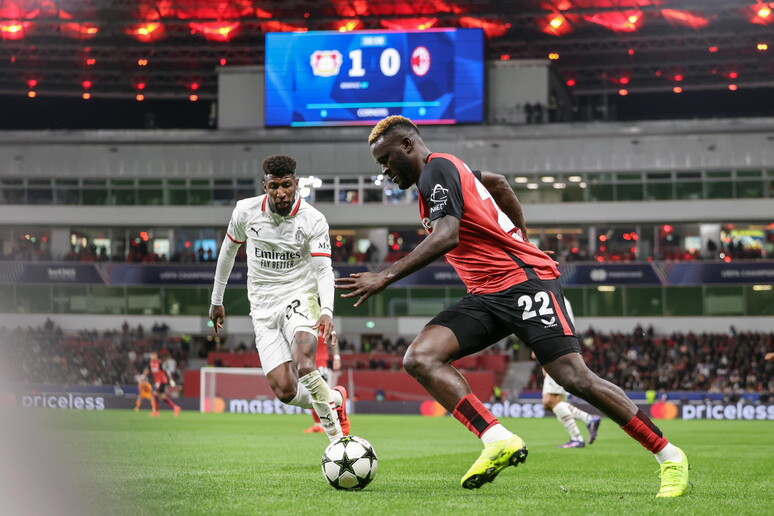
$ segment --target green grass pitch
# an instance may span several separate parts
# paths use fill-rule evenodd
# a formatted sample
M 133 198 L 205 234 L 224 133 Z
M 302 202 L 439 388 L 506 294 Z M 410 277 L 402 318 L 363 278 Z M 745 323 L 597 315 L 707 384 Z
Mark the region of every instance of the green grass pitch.
M 106 514 L 254 515 L 258 514 L 309 515 L 522 514 L 607 514 L 614 515 L 647 514 L 659 515 L 774 514 L 774 423 L 767 421 L 659 421 L 667 437 L 685 450 L 690 460 L 693 489 L 682 499 L 655 499 L 659 484 L 657 461 L 609 420 L 603 420 L 598 441 L 586 449 L 560 449 L 555 446 L 568 438 L 562 426 L 554 419 L 504 419 L 500 421 L 525 439 L 530 452 L 526 463 L 516 468 L 506 468 L 494 482 L 472 492 L 459 487 L 460 478 L 481 451 L 481 443 L 452 417 L 428 418 L 417 416 L 352 415 L 352 433 L 370 440 L 380 460 L 377 478 L 362 492 L 334 491 L 321 476 L 320 459 L 328 440 L 324 435 L 301 433 L 311 422 L 310 416 L 182 413 L 178 419 L 165 410 L 157 420 L 142 412 L 110 410 L 101 412 L 49 411 L 45 416 L 52 428 L 50 445 L 61 451 L 63 461 L 80 473 L 70 480 Z

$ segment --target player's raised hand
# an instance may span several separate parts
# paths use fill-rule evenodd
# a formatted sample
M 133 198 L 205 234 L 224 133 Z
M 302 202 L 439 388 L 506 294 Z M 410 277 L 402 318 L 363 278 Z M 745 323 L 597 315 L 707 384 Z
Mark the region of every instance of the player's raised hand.
M 211 305 L 209 312 L 209 319 L 213 322 L 215 334 L 218 335 L 220 330 L 223 326 L 225 319 L 225 311 L 223 305 Z
M 382 291 L 387 285 L 381 274 L 368 272 L 361 273 L 352 273 L 349 277 L 335 278 L 335 289 L 351 291 L 349 293 L 340 295 L 343 298 L 360 297 L 355 303 L 353 307 L 358 307 L 368 298 Z

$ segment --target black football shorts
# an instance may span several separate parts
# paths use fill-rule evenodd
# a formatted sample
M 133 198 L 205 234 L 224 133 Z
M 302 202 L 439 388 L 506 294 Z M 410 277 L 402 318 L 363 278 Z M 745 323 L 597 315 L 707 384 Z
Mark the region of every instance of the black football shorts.
M 460 357 L 475 353 L 512 334 L 516 335 L 532 349 L 541 364 L 546 364 L 566 354 L 580 351 L 580 344 L 575 334 L 575 328 L 565 306 L 563 293 L 558 279 L 552 280 L 530 279 L 501 292 L 488 294 L 468 295 L 432 319 L 427 325 L 440 325 L 451 329 L 456 335 L 460 349 Z

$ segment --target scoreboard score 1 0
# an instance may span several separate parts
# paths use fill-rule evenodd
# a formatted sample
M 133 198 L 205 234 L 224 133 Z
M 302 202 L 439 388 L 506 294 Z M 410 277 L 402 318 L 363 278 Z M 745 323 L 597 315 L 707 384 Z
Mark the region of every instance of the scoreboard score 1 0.
M 418 124 L 480 123 L 483 119 L 483 32 L 479 29 L 433 29 L 421 31 L 356 31 L 343 33 L 330 31 L 298 33 L 270 33 L 266 35 L 265 79 L 266 126 L 372 125 L 383 117 L 398 114 L 408 117 Z

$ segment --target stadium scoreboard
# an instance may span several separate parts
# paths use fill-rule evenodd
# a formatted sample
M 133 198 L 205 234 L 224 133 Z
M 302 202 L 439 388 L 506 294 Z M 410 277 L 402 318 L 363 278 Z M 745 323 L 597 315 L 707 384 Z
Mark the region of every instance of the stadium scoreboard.
M 298 33 L 270 33 L 266 34 L 265 79 L 265 125 L 295 127 L 337 125 L 370 125 L 388 115 L 404 115 L 419 124 L 481 123 L 483 119 L 484 92 L 483 31 L 479 29 L 454 29 L 450 28 L 419 31 L 359 31 L 345 32 L 325 31 Z

